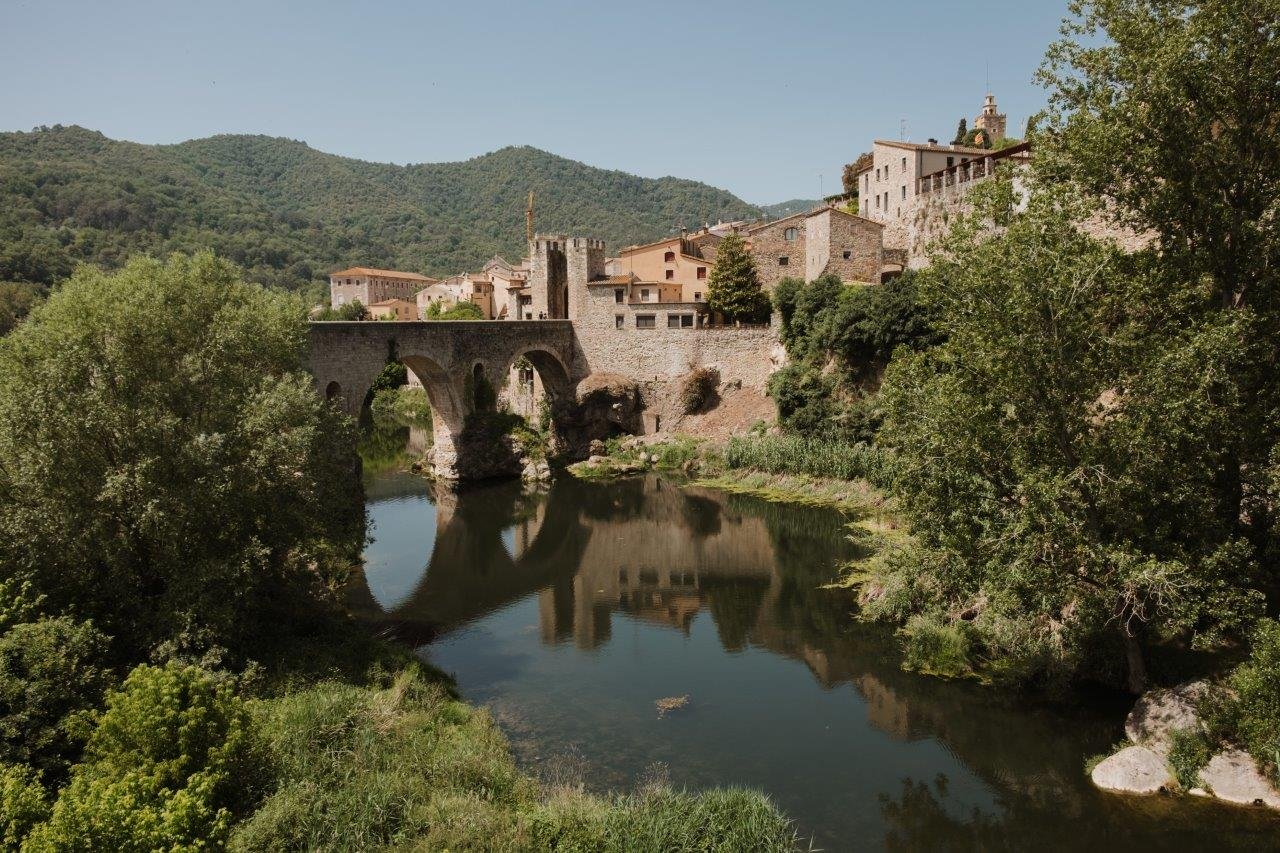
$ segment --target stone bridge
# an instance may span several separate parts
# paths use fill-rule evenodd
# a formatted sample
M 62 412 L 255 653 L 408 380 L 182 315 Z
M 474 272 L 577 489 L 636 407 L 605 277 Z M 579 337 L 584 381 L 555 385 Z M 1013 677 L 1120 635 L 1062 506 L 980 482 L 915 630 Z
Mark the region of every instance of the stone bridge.
M 538 321 L 312 322 L 309 328 L 310 354 L 308 363 L 320 394 L 339 403 L 350 415 L 358 416 L 371 385 L 390 358 L 397 358 L 422 381 L 433 410 L 434 466 L 438 475 L 457 477 L 458 443 L 467 416 L 475 411 L 475 389 L 483 378 L 499 393 L 504 388 L 514 361 L 524 356 L 536 370 L 553 405 L 571 400 L 574 390 L 575 341 L 573 324 L 567 320 Z

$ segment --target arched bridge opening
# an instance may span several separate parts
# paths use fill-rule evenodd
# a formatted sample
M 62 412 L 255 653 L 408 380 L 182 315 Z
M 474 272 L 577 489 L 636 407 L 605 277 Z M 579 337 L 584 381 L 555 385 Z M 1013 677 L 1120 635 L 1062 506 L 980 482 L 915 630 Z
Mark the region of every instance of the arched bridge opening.
M 480 427 L 492 428 L 493 419 L 484 416 L 508 412 L 525 417 L 535 427 L 548 431 L 556 441 L 558 420 L 572 407 L 574 344 L 572 325 L 567 321 L 538 322 L 476 321 L 444 322 L 315 322 L 310 325 L 310 368 L 319 394 L 358 418 L 376 380 L 391 359 L 403 363 L 413 383 L 422 385 L 431 407 L 433 447 L 429 455 L 434 473 L 445 478 L 478 478 L 502 472 L 499 460 L 488 460 Z M 491 471 L 485 466 L 489 461 L 498 465 Z

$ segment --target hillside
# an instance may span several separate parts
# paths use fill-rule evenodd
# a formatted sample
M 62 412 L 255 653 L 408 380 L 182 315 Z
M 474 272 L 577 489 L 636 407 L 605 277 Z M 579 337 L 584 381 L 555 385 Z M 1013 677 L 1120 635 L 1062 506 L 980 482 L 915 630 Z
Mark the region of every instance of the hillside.
M 787 201 L 766 205 L 760 208 L 763 215 L 769 219 L 783 218 L 797 213 L 808 212 L 823 202 L 816 199 L 793 199 Z
M 223 135 L 160 147 L 113 140 L 79 126 L 57 128 L 0 134 L 0 281 L 51 283 L 81 260 L 113 267 L 135 252 L 163 253 L 207 247 L 243 266 L 254 280 L 294 289 L 318 289 L 331 269 L 352 264 L 399 268 L 440 276 L 477 268 L 495 252 L 516 260 L 523 252 L 525 198 L 529 190 L 536 192 L 536 229 L 602 237 L 611 249 L 667 235 L 675 224 L 757 217 L 761 211 L 727 192 L 693 181 L 671 178 L 649 179 L 589 166 L 529 147 L 510 147 L 462 162 L 402 166 L 365 162 L 319 152 L 298 141 L 261 136 Z

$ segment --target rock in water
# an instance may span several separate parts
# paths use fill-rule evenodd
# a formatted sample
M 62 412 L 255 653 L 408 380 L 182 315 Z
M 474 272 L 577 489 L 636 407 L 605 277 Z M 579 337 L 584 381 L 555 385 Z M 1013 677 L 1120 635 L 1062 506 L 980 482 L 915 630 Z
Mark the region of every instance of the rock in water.
M 1280 792 L 1267 780 L 1254 760 L 1248 753 L 1238 749 L 1229 749 L 1213 756 L 1206 767 L 1200 773 L 1201 780 L 1211 791 L 1214 796 L 1225 801 L 1240 804 L 1253 804 L 1258 803 L 1280 809 Z
M 1169 689 L 1160 688 L 1149 691 L 1140 698 L 1126 719 L 1125 730 L 1129 739 L 1135 743 L 1144 745 L 1164 758 L 1168 755 L 1171 745 L 1172 732 L 1180 730 L 1200 730 L 1200 721 L 1197 708 L 1200 701 L 1209 693 L 1209 687 L 1204 681 L 1188 682 Z
M 1176 782 L 1165 761 L 1160 755 L 1143 746 L 1130 746 L 1105 759 L 1094 768 L 1091 778 L 1095 785 L 1103 789 L 1131 793 L 1150 794 L 1173 788 Z

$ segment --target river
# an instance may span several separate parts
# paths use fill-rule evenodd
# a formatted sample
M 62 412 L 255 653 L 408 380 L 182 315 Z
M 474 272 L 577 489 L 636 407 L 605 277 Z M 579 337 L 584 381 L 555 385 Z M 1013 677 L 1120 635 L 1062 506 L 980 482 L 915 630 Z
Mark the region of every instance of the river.
M 839 512 L 772 503 L 681 484 L 654 474 L 600 485 L 562 478 L 539 493 L 510 482 L 437 492 L 419 477 L 384 469 L 368 477 L 367 492 L 374 539 L 367 549 L 364 579 L 353 592 L 354 605 L 383 619 L 426 660 L 455 675 L 465 699 L 488 708 L 508 736 L 520 764 L 535 775 L 601 790 L 625 788 L 658 776 L 690 788 L 740 784 L 765 791 L 795 820 L 800 834 L 822 849 L 963 850 L 1262 849 L 1278 843 L 1280 822 L 1269 814 L 1186 798 L 1124 798 L 1094 790 L 1083 773 L 1084 760 L 1122 739 L 1123 700 L 1095 696 L 1082 708 L 1032 704 L 980 686 L 912 675 L 900 669 L 892 631 L 856 621 L 848 593 L 822 587 L 854 553 Z M 660 713 L 658 699 L 685 697 L 684 707 Z

